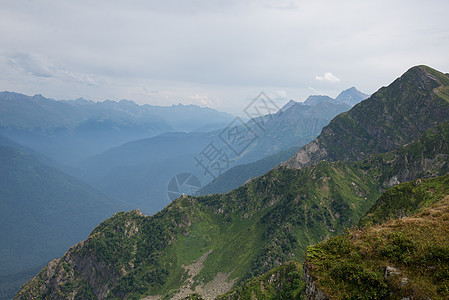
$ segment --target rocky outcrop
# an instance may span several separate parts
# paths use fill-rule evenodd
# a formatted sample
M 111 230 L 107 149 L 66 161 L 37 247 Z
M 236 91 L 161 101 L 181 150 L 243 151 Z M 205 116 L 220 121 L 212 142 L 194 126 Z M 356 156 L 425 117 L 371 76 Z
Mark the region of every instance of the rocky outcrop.
M 16 295 L 15 299 L 35 299 L 37 295 L 46 295 L 52 299 L 66 299 L 78 296 L 94 295 L 96 299 L 105 299 L 110 290 L 121 275 L 118 271 L 108 265 L 99 257 L 92 253 L 85 255 L 79 255 L 79 251 L 83 246 L 85 242 L 81 242 L 70 249 L 62 258 L 53 260 L 32 280 L 22 287 L 22 290 Z M 80 289 L 71 289 L 77 277 L 87 283 L 88 291 L 80 291 Z M 63 293 L 60 292 L 63 288 Z
M 326 300 L 330 298 L 322 291 L 318 288 L 315 278 L 310 275 L 310 271 L 309 270 L 310 266 L 306 261 L 303 266 L 303 280 L 306 284 L 306 288 L 305 293 L 308 300 Z
M 327 157 L 327 152 L 325 148 L 321 146 L 319 140 L 314 140 L 302 148 L 290 159 L 284 163 L 281 164 L 281 166 L 286 166 L 293 169 L 300 169 L 308 166 L 313 165 Z

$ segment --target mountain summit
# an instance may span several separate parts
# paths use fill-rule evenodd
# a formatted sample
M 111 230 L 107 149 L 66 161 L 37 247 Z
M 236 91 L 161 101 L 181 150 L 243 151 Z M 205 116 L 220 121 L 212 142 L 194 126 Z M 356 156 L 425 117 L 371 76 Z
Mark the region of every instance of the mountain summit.
M 352 87 L 348 89 L 341 92 L 335 99 L 335 101 L 340 103 L 344 103 L 352 107 L 362 101 L 368 98 L 370 95 L 365 94 L 360 91 L 356 88 Z
M 333 161 L 356 161 L 367 157 L 371 154 L 390 151 L 408 143 L 419 136 L 426 130 L 438 123 L 449 119 L 449 76 L 426 66 L 416 66 L 409 70 L 387 87 L 383 87 L 366 100 L 355 106 L 350 111 L 341 114 L 331 121 L 329 125 L 325 127 L 319 137 L 301 149 L 289 160 L 282 165 L 292 168 L 300 168 L 312 165 L 322 160 Z
M 303 104 L 308 105 L 316 105 L 323 102 L 328 102 L 336 104 L 341 104 L 343 103 L 351 107 L 364 100 L 370 96 L 363 93 L 354 87 L 352 87 L 343 91 L 334 99 L 328 96 L 324 95 L 311 95 L 305 100 Z

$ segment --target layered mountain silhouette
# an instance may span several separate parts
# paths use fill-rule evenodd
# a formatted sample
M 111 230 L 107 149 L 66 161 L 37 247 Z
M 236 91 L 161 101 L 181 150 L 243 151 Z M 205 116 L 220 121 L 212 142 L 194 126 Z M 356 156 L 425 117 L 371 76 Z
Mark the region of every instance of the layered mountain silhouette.
M 265 273 L 278 278 L 269 282 L 291 282 L 298 279 L 298 267 L 292 266 L 277 267 L 292 260 L 302 263 L 306 255 L 307 246 L 339 234 L 360 221 L 385 190 L 401 182 L 444 175 L 448 173 L 449 95 L 449 76 L 425 66 L 418 66 L 412 68 L 391 84 L 332 120 L 315 140 L 305 146 L 284 164 L 226 194 L 216 194 L 202 197 L 182 196 L 155 215 L 147 216 L 138 211 L 118 213 L 95 228 L 88 239 L 74 246 L 62 257 L 53 261 L 21 289 L 16 299 L 29 299 L 39 297 L 60 299 L 73 298 L 175 298 L 214 298 L 230 290 L 228 297 L 238 299 L 240 293 L 258 293 L 257 287 L 251 286 L 251 278 L 257 277 L 263 282 Z M 355 264 L 351 262 L 332 275 L 336 283 L 354 278 L 344 274 L 358 274 L 360 288 L 377 282 L 384 288 L 377 275 L 363 269 L 349 269 Z M 309 296 L 316 281 L 309 271 L 305 277 L 306 288 L 299 282 L 284 285 L 285 289 L 266 286 L 274 298 L 286 295 L 300 297 L 303 292 Z M 395 248 L 390 251 L 386 243 L 386 252 L 396 256 Z M 286 280 L 285 270 L 289 270 L 291 281 Z M 397 255 L 408 254 L 406 247 L 402 253 L 400 248 Z M 308 253 L 306 267 L 312 261 Z M 323 248 L 319 254 L 334 247 Z M 441 270 L 446 270 L 448 263 Z
M 105 218 L 112 216 L 117 209 L 128 209 L 132 207 L 121 201 L 109 197 L 83 182 L 49 165 L 43 163 L 37 157 L 43 157 L 22 146 L 18 149 L 7 146 L 0 145 L 0 226 L 1 230 L 0 235 L 1 240 L 0 249 L 0 285 L 2 293 L 14 292 L 27 280 L 33 276 L 29 273 L 46 264 L 54 257 L 64 254 L 68 246 L 86 238 L 89 234 L 93 226 Z M 2 139 L 3 144 L 7 143 Z
M 189 130 L 199 125 L 195 122 L 188 124 L 188 120 L 205 114 L 204 120 L 199 121 L 209 129 L 222 125 L 214 123 L 222 117 L 219 113 L 193 106 L 151 107 L 137 105 L 130 101 L 96 103 L 82 99 L 63 101 L 55 101 L 39 95 L 29 97 L 21 94 L 4 92 L 0 98 L 5 104 L 2 108 L 8 118 L 2 118 L 2 132 L 15 139 L 29 142 L 34 149 L 26 147 L 11 139 L 0 136 L 0 145 L 21 154 L 20 159 L 32 160 L 34 164 L 20 163 L 8 167 L 22 176 L 24 180 L 6 183 L 1 191 L 14 196 L 2 198 L 6 206 L 10 206 L 12 210 L 5 209 L 5 213 L 25 219 L 24 228 L 12 227 L 7 232 L 16 239 L 11 242 L 6 236 L 1 262 L 4 273 L 0 273 L 0 299 L 11 297 L 21 284 L 30 278 L 52 257 L 61 256 L 70 245 L 85 238 L 96 223 L 118 211 L 139 207 L 147 213 L 154 213 L 168 204 L 168 184 L 186 171 L 195 170 L 200 179 L 203 172 L 195 163 L 194 157 L 224 129 L 204 133 L 201 128 L 194 132 L 169 132 L 150 138 L 130 142 L 83 161 L 81 165 L 72 163 L 72 167 L 60 162 L 71 163 L 61 156 L 73 156 L 64 149 L 78 153 L 84 142 L 97 150 L 107 136 L 113 138 L 112 143 L 117 143 L 122 138 L 128 139 L 134 137 L 129 130 L 142 133 L 140 125 L 160 121 L 161 118 L 152 119 L 149 110 L 157 115 L 163 115 L 169 129 L 175 128 Z M 251 161 L 270 153 L 275 153 L 292 144 L 302 145 L 313 139 L 332 117 L 349 108 L 344 105 L 329 105 L 322 108 L 325 112 L 308 108 L 303 110 L 309 113 L 306 120 L 314 121 L 302 129 L 295 123 L 294 113 L 301 114 L 302 110 L 266 118 L 267 123 L 284 134 L 278 140 L 280 144 L 270 143 L 273 130 L 267 130 L 271 135 L 264 136 L 263 131 L 259 131 L 259 139 L 247 153 L 246 161 Z M 274 159 L 267 159 L 268 164 L 258 168 L 256 176 L 264 173 L 280 161 L 277 154 Z M 35 206 L 33 217 L 23 216 L 20 205 Z M 31 235 L 16 233 L 28 227 L 42 230 Z M 17 244 L 30 245 L 39 240 L 35 247 L 26 247 L 14 256 Z M 52 206 L 58 217 L 48 213 L 44 198 L 48 197 L 48 205 Z M 35 172 L 36 168 L 45 170 L 45 179 Z M 283 161 L 297 149 L 298 145 L 286 155 L 281 153 Z M 9 228 L 9 218 L 5 218 L 1 228 Z M 48 226 L 40 222 L 43 218 L 53 225 L 49 231 Z M 35 149 L 40 149 L 40 144 L 48 155 L 43 154 Z M 34 180 L 37 184 L 26 186 L 28 180 Z M 84 204 L 86 211 L 76 213 Z M 95 204 L 100 200 L 105 201 L 104 206 Z M 9 177 L 9 171 L 2 169 L 4 175 Z M 48 156 L 57 151 L 56 159 Z M 23 170 L 23 165 L 34 165 Z M 55 182 L 59 176 L 63 182 Z M 46 189 L 41 193 L 38 186 Z M 258 124 L 252 124 L 253 128 L 258 128 Z M 72 225 L 82 222 L 83 226 Z M 79 202 L 79 207 L 71 202 Z M 317 114 L 313 120 L 311 114 Z M 89 186 L 86 181 L 96 187 Z
M 146 213 L 153 213 L 161 209 L 170 202 L 167 193 L 167 185 L 171 179 L 178 174 L 187 172 L 193 174 L 204 185 L 215 179 L 213 185 L 224 181 L 224 188 L 218 187 L 219 191 L 227 191 L 245 183 L 247 179 L 264 174 L 274 166 L 289 158 L 281 153 L 293 147 L 297 149 L 314 139 L 329 122 L 334 117 L 350 108 L 346 104 L 321 103 L 314 106 L 303 105 L 296 102 L 284 111 L 264 117 L 264 127 L 260 128 L 260 120 L 254 119 L 240 125 L 239 130 L 251 136 L 252 140 L 241 154 L 237 156 L 222 137 L 226 136 L 227 128 L 220 130 L 208 132 L 180 133 L 166 133 L 155 137 L 133 141 L 111 149 L 85 160 L 81 165 L 85 180 L 110 195 L 117 196 L 125 200 L 130 199 Z M 225 153 L 229 161 L 223 171 L 210 175 L 199 165 L 195 159 L 210 143 L 221 152 Z M 254 164 L 253 172 L 243 167 L 238 168 L 248 170 L 239 179 L 230 184 L 226 177 L 231 175 L 225 175 L 226 171 L 243 164 Z M 258 166 L 257 160 L 262 160 Z M 210 190 L 210 186 L 203 191 Z
M 41 95 L 29 96 L 17 93 L 7 92 L 0 92 L 0 99 L 0 134 L 21 144 L 51 157 L 61 163 L 72 165 L 92 155 L 98 154 L 110 148 L 135 140 L 155 136 L 168 131 L 190 132 L 204 128 L 220 128 L 226 126 L 234 117 L 228 114 L 211 109 L 192 105 L 153 106 L 149 105 L 139 105 L 130 100 L 94 102 L 82 99 L 64 101 L 45 98 Z

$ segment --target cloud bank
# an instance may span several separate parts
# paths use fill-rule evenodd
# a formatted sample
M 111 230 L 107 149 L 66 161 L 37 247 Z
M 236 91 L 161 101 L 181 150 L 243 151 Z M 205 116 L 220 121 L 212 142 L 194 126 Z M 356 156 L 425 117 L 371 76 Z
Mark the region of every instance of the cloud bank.
M 179 103 L 205 105 L 235 113 L 240 113 L 248 103 L 262 91 L 273 94 L 280 90 L 279 105 L 291 98 L 301 102 L 314 90 L 334 96 L 340 91 L 353 85 L 370 94 L 390 82 L 413 65 L 426 64 L 445 72 L 449 72 L 449 18 L 445 15 L 449 8 L 449 1 L 435 0 L 430 2 L 397 0 L 361 1 L 342 0 L 292 1 L 225 1 L 215 0 L 119 1 L 101 0 L 95 1 L 17 0 L 2 2 L 0 13 L 0 90 L 9 90 L 31 94 L 38 93 L 55 99 L 80 97 L 96 100 L 128 98 L 140 103 L 167 105 Z

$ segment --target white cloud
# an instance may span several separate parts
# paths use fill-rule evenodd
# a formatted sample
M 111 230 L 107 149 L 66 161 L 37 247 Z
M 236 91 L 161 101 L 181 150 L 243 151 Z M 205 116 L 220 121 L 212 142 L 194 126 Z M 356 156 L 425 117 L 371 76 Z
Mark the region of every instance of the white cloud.
M 316 76 L 315 79 L 319 81 L 325 81 L 333 83 L 342 81 L 339 78 L 330 72 L 327 72 L 323 75 L 325 76 Z

